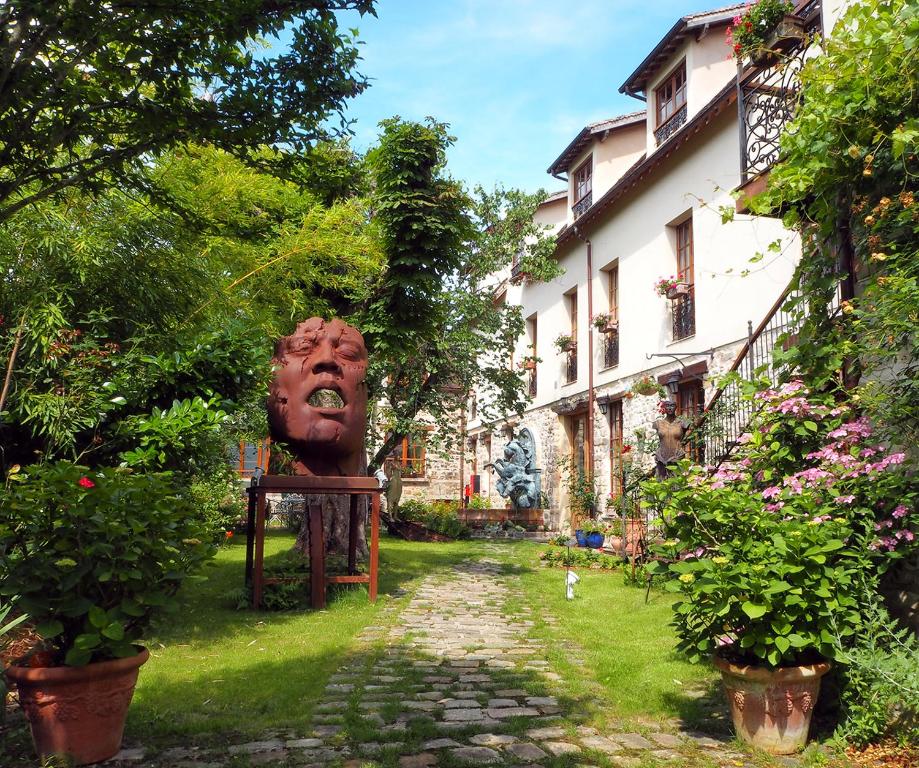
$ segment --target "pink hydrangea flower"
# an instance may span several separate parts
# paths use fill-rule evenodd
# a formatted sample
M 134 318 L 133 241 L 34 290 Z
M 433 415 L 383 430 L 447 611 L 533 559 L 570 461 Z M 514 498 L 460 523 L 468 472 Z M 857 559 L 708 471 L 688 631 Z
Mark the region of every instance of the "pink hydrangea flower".
M 908 512 L 908 509 L 905 505 L 901 504 L 896 507 L 892 513 L 893 518 L 902 518 L 906 516 Z
M 854 495 L 841 495 L 836 498 L 835 501 L 838 504 L 845 504 L 847 505 L 852 503 L 855 499 Z
M 762 491 L 762 498 L 767 499 L 773 499 L 777 497 L 781 494 L 781 489 L 776 486 L 772 486 L 767 488 Z

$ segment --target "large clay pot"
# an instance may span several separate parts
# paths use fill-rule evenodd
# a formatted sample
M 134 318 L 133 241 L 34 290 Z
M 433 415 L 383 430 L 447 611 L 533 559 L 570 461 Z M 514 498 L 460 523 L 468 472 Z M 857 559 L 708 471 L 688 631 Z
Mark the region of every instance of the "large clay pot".
M 149 652 L 144 648 L 134 657 L 94 663 L 81 667 L 30 668 L 11 666 L 5 674 L 18 687 L 20 703 L 29 721 L 36 750 L 43 759 L 53 755 L 67 755 L 78 765 L 100 762 L 113 756 L 120 750 L 127 711 L 132 697 L 140 666 L 148 660 Z
M 813 709 L 819 692 L 821 678 L 830 668 L 829 661 L 806 666 L 782 667 L 772 670 L 762 667 L 736 665 L 715 655 L 714 663 L 721 673 L 736 733 L 742 740 L 772 754 L 781 755 L 791 754 L 803 748 L 806 743 Z

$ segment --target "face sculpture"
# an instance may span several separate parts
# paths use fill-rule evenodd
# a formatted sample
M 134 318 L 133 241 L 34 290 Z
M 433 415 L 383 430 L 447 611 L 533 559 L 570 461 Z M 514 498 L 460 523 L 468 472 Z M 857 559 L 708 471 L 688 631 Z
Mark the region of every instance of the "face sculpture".
M 294 470 L 297 474 L 357 476 L 360 471 L 367 416 L 367 391 L 366 387 L 367 353 L 362 336 L 356 329 L 336 319 L 327 322 L 319 318 L 312 318 L 298 325 L 293 335 L 283 338 L 276 344 L 274 361 L 276 369 L 267 404 L 271 439 L 286 445 L 295 456 Z

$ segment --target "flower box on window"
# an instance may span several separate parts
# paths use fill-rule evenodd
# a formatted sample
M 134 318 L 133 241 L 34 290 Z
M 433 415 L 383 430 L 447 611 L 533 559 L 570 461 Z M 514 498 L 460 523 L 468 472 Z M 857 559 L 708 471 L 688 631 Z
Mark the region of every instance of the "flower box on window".
M 667 299 L 673 300 L 689 294 L 690 290 L 689 284 L 682 282 L 678 282 L 668 288 L 665 295 Z
M 598 313 L 593 319 L 593 325 L 602 333 L 609 334 L 618 332 L 618 320 L 608 313 Z
M 572 351 L 576 348 L 577 343 L 573 336 L 568 334 L 561 334 L 555 339 L 554 343 L 559 352 L 563 353 Z

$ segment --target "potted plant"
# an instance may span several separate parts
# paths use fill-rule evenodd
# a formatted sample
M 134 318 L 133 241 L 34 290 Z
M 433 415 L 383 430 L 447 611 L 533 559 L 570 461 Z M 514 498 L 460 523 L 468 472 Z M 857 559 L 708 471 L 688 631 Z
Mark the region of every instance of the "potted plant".
M 525 371 L 531 371 L 536 370 L 538 363 L 542 362 L 541 358 L 531 354 L 522 357 L 518 364 L 521 369 Z
M 759 2 L 749 5 L 742 14 L 734 18 L 733 23 L 727 30 L 726 39 L 735 57 L 739 62 L 750 56 L 756 64 L 769 56 L 782 40 L 791 39 L 800 39 L 804 34 L 800 19 L 792 15 L 794 7 L 790 0 L 759 0 Z
M 594 519 L 585 519 L 579 528 L 583 532 L 585 539 L 585 547 L 593 549 L 598 549 L 602 547 L 608 531 L 607 526 Z
M 693 662 L 712 658 L 721 672 L 737 736 L 775 754 L 788 754 L 803 747 L 821 680 L 837 653 L 853 641 L 862 627 L 862 610 L 876 594 L 878 579 L 895 559 L 911 554 L 919 540 L 919 490 L 901 465 L 905 454 L 886 450 L 871 440 L 871 425 L 828 395 L 811 394 L 801 382 L 792 382 L 754 397 L 758 409 L 730 464 L 713 473 L 684 461 L 672 478 L 644 483 L 645 490 L 661 508 L 669 540 L 662 545 L 653 571 L 672 575 L 668 588 L 681 594 L 673 615 L 681 649 Z
M 618 331 L 618 322 L 611 313 L 599 313 L 593 317 L 593 326 L 603 333 L 613 333 Z
M 645 375 L 636 380 L 632 385 L 631 390 L 633 393 L 646 396 L 658 395 L 662 390 L 661 385 L 651 375 Z
M 554 344 L 558 350 L 560 352 L 564 353 L 572 351 L 576 348 L 576 339 L 570 334 L 561 334 L 554 340 Z
M 90 469 L 66 462 L 52 464 L 30 467 L 8 479 L 6 492 L 0 500 L 0 538 L 7 548 L 0 562 L 0 595 L 18 595 L 17 608 L 28 612 L 42 641 L 41 652 L 7 670 L 7 677 L 17 686 L 21 705 L 29 721 L 37 752 L 43 757 L 63 754 L 79 765 L 111 758 L 120 748 L 125 718 L 139 670 L 150 654 L 139 644 L 154 615 L 173 606 L 175 593 L 188 576 L 216 551 L 187 494 L 176 491 L 170 473 L 133 474 L 129 469 Z
M 672 300 L 688 294 L 690 290 L 689 284 L 685 282 L 681 276 L 669 276 L 671 277 L 660 278 L 654 285 L 654 290 L 658 295 Z
M 13 610 L 16 600 L 14 596 L 12 600 L 9 604 L 5 604 L 0 603 L 0 649 L 4 648 L 7 641 L 6 637 L 14 628 L 28 619 L 27 614 L 21 614 L 7 620 Z M 6 679 L 3 671 L 2 664 L 0 664 L 0 725 L 2 725 L 5 716 L 7 692 Z

